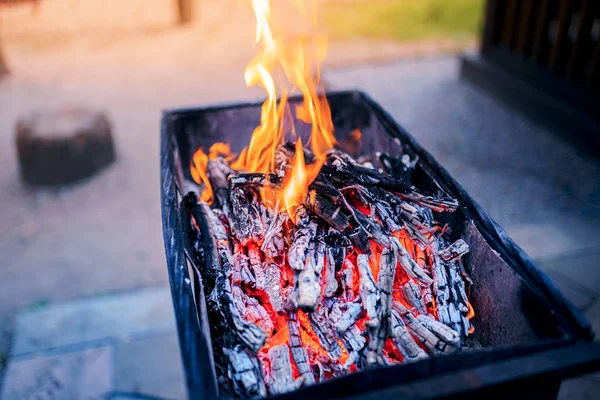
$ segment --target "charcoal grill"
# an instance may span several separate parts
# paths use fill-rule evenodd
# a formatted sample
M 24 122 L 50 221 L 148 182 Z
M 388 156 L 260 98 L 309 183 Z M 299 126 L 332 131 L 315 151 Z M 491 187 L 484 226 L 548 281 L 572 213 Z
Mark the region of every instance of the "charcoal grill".
M 469 340 L 469 350 L 454 355 L 435 357 L 413 363 L 366 370 L 278 396 L 283 399 L 324 398 L 399 398 L 422 399 L 445 398 L 475 398 L 486 394 L 497 398 L 518 397 L 555 398 L 562 380 L 600 368 L 600 344 L 591 342 L 593 334 L 589 323 L 563 296 L 530 259 L 444 169 L 399 125 L 376 103 L 361 91 L 328 93 L 337 138 L 342 139 L 358 128 L 364 133 L 361 153 L 370 154 L 384 150 L 392 154 L 408 153 L 419 157 L 413 183 L 418 189 L 431 190 L 439 187 L 458 200 L 460 205 L 458 212 L 440 217 L 441 221 L 448 224 L 456 238 L 463 237 L 468 243 L 472 252 L 465 258 L 465 265 L 474 282 L 471 299 L 477 313 L 473 321 L 477 328 Z M 260 122 L 260 103 L 249 103 L 168 110 L 164 112 L 161 127 L 161 188 L 163 231 L 167 264 L 189 397 L 195 399 L 215 399 L 219 396 L 202 275 L 202 264 L 196 269 L 186 260 L 179 206 L 190 178 L 189 165 L 194 151 L 200 147 L 206 148 L 218 141 L 228 142 L 237 153 L 248 143 L 253 130 Z M 306 135 L 310 129 L 300 123 L 299 135 Z

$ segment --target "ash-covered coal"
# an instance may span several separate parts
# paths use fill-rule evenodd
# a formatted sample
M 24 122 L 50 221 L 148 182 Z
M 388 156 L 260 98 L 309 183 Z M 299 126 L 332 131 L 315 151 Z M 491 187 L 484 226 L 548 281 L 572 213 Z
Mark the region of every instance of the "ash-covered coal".
M 202 260 L 206 267 L 202 270 L 208 302 L 216 367 L 224 392 L 244 398 L 256 398 L 291 391 L 303 386 L 373 366 L 413 362 L 427 357 L 458 351 L 473 328 L 469 319 L 474 315 L 468 299 L 466 284 L 469 280 L 459 260 L 470 250 L 463 240 L 450 244 L 445 236 L 445 228 L 435 221 L 435 213 L 456 211 L 457 202 L 442 193 L 420 193 L 411 185 L 411 175 L 417 161 L 383 154 L 376 158 L 357 161 L 339 149 L 329 151 L 319 172 L 309 186 L 305 200 L 291 210 L 282 209 L 278 194 L 284 187 L 296 154 L 292 143 L 277 147 L 275 173 L 267 174 L 237 172 L 223 156 L 209 159 L 206 166 L 205 190 L 211 190 L 210 206 L 204 194 L 191 192 L 183 199 L 186 211 L 184 222 L 194 260 Z M 306 165 L 317 162 L 309 150 L 303 149 Z

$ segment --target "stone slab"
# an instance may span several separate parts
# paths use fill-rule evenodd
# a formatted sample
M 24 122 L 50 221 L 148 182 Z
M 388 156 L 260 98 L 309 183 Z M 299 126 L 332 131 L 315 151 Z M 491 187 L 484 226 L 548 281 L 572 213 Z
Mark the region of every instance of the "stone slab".
M 41 309 L 23 311 L 17 316 L 15 334 L 11 356 L 16 356 L 60 347 L 112 338 L 125 339 L 138 335 L 150 336 L 149 335 L 174 331 L 175 327 L 174 314 L 169 287 L 161 287 L 138 290 L 130 292 L 48 306 Z
M 105 399 L 114 389 L 114 349 L 108 346 L 104 346 L 77 352 L 49 355 L 41 355 L 26 359 L 17 359 L 10 362 L 4 381 L 2 400 L 42 399 L 62 399 L 67 400 L 90 399 Z
M 163 399 L 186 399 L 186 393 L 185 382 L 180 353 L 178 338 L 175 332 L 171 334 L 127 342 L 118 343 L 116 349 L 116 387 L 118 393 L 137 393 Z

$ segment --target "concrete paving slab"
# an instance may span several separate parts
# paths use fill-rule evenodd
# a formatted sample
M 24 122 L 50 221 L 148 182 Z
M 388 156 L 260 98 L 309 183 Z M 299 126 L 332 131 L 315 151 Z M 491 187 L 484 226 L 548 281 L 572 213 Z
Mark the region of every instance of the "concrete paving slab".
M 16 332 L 12 349 L 12 357 L 65 346 L 111 338 L 125 339 L 139 335 L 147 335 L 171 332 L 175 330 L 174 314 L 169 287 L 159 287 L 139 290 L 131 292 L 48 306 L 41 309 L 20 312 L 16 320 Z
M 580 250 L 573 252 L 567 252 L 554 258 L 538 260 L 539 267 L 551 274 L 555 275 L 560 274 L 592 292 L 600 293 L 600 247 Z
M 103 399 L 114 390 L 114 351 L 112 347 L 105 346 L 77 352 L 51 355 L 41 355 L 30 358 L 13 361 L 9 364 L 2 393 L 1 400 L 44 399 L 62 399 L 67 400 L 90 399 Z
M 118 343 L 116 347 L 116 390 L 121 393 L 137 393 L 164 399 L 184 399 L 186 395 L 185 382 L 181 360 L 177 333 L 127 342 Z

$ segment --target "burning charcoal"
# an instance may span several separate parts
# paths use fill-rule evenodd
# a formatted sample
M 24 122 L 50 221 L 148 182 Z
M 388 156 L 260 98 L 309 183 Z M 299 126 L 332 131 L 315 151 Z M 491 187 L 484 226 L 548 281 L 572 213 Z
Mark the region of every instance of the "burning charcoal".
M 418 339 L 429 352 L 431 354 L 451 353 L 455 351 L 457 347 L 450 345 L 443 340 L 440 339 L 428 329 L 408 310 L 400 303 L 394 300 L 393 306 L 394 310 L 399 314 L 414 337 Z
M 450 328 L 444 324 L 438 321 L 433 318 L 426 315 L 419 315 L 417 318 L 422 324 L 439 338 L 445 342 L 450 345 L 456 346 L 460 346 L 460 337 L 458 332 Z
M 402 286 L 402 291 L 404 298 L 409 305 L 413 307 L 421 314 L 427 314 L 427 310 L 421 296 L 421 287 L 416 283 L 412 280 L 410 280 Z
M 278 189 L 282 187 L 282 178 L 275 174 L 251 173 L 243 173 L 241 174 L 231 175 L 229 179 L 232 185 L 241 187 L 246 186 L 269 187 L 278 188 Z
M 336 277 L 336 270 L 338 265 L 338 259 L 336 256 L 336 249 L 330 247 L 327 250 L 327 256 L 325 278 L 325 286 L 323 295 L 327 298 L 333 297 L 338 288 L 338 283 Z
M 243 347 L 238 345 L 231 349 L 223 348 L 223 351 L 228 361 L 228 374 L 234 385 L 235 391 L 241 396 L 252 399 L 265 397 L 267 393 L 264 384 L 261 373 L 261 369 L 257 359 L 249 354 Z
M 240 314 L 247 321 L 256 323 L 264 332 L 270 332 L 274 329 L 273 323 L 262 305 L 253 297 L 247 296 L 239 286 L 232 286 L 232 292 L 235 306 Z
M 320 286 L 319 281 L 315 272 L 314 264 L 310 262 L 307 262 L 303 270 L 296 273 L 296 282 L 294 292 L 297 306 L 303 310 L 303 311 L 310 312 L 314 311 L 318 303 L 320 295 Z
M 262 256 L 260 250 L 256 244 L 252 242 L 248 242 L 247 246 L 249 265 L 254 277 L 254 285 L 256 289 L 263 290 L 265 287 L 266 279 L 262 260 Z
M 279 212 L 272 220 L 264 237 L 265 237 L 261 250 L 266 254 L 269 259 L 274 259 L 283 254 L 284 246 L 284 242 L 281 233 L 283 224 L 287 221 L 288 217 L 286 212 Z
M 380 226 L 375 219 L 367 216 L 360 212 L 356 212 L 356 217 L 358 218 L 358 222 L 365 228 L 374 241 L 382 247 L 387 248 L 391 247 L 391 241 L 389 236 L 383 232 Z
M 394 236 L 392 239 L 395 245 L 398 250 L 398 259 L 400 264 L 409 276 L 410 277 L 418 280 L 422 286 L 427 286 L 432 284 L 432 278 L 427 274 L 426 270 L 422 269 L 410 256 L 406 250 L 398 240 Z
M 355 183 L 366 185 L 377 186 L 400 192 L 407 192 L 411 188 L 406 183 L 392 176 L 386 175 L 376 170 L 364 167 L 359 164 L 348 155 L 336 150 L 332 150 L 328 155 L 327 161 L 322 169 L 326 176 L 334 181 L 337 181 L 344 184 Z
M 277 264 L 267 263 L 265 270 L 265 291 L 269 299 L 270 304 L 277 313 L 281 313 L 285 310 L 285 306 L 284 299 L 281 292 L 282 286 L 281 281 L 281 277 L 280 268 Z
M 324 350 L 328 352 L 333 361 L 337 361 L 342 355 L 342 350 L 337 341 L 337 338 L 328 318 L 325 314 L 326 310 L 324 307 L 319 307 L 317 310 L 309 315 L 310 323 Z
M 346 311 L 341 315 L 340 319 L 336 321 L 334 327 L 337 335 L 341 336 L 348 331 L 351 327 L 355 325 L 358 320 L 362 315 L 362 306 L 358 303 L 354 302 L 348 304 Z
M 378 308 L 380 300 L 379 291 L 372 275 L 372 274 L 367 255 L 363 254 L 359 254 L 357 257 L 357 264 L 360 276 L 360 294 L 364 310 L 368 318 L 366 324 L 372 327 L 376 327 L 380 324 L 378 312 Z
M 250 203 L 248 193 L 257 198 L 257 194 L 240 187 L 232 187 L 230 192 L 231 216 L 232 231 L 241 244 L 245 246 L 251 239 L 260 244 L 264 238 L 264 234 L 261 219 L 260 211 L 256 205 Z
M 324 174 L 319 173 L 313 182 L 309 186 L 309 190 L 314 191 L 320 195 L 325 197 L 329 199 L 333 204 L 338 204 L 343 196 L 341 192 L 326 178 Z
M 441 251 L 439 255 L 444 261 L 449 262 L 454 261 L 463 256 L 469 252 L 469 247 L 463 239 L 460 239 L 455 242 L 446 248 Z
M 209 159 L 207 165 L 207 175 L 213 190 L 216 202 L 212 205 L 220 208 L 223 210 L 229 210 L 229 187 L 228 176 L 233 172 L 228 163 L 221 157 L 214 159 Z
M 271 367 L 271 373 L 268 384 L 270 393 L 273 394 L 281 394 L 295 390 L 300 386 L 301 382 L 294 381 L 288 346 L 286 344 L 282 344 L 269 349 L 268 353 Z
M 309 210 L 318 216 L 330 225 L 340 231 L 345 230 L 349 225 L 349 221 L 347 216 L 341 212 L 341 206 L 335 205 L 323 196 L 311 190 L 309 198 L 305 205 Z
M 419 205 L 430 209 L 437 212 L 454 212 L 458 207 L 458 200 L 447 197 L 443 197 L 425 196 L 414 191 L 410 193 L 401 193 L 397 195 L 404 200 L 407 200 Z
M 287 316 L 287 320 L 286 322 L 288 331 L 291 354 L 297 369 L 306 384 L 314 383 L 314 379 L 308 360 L 308 353 L 301 340 L 300 329 L 297 313 L 291 311 Z
M 370 246 L 369 242 L 368 237 L 365 231 L 362 227 L 356 227 L 351 230 L 348 236 L 355 248 L 360 252 L 365 253 L 370 251 Z
M 302 206 L 297 213 L 301 215 L 298 218 L 297 229 L 294 231 L 292 239 L 288 252 L 288 261 L 291 268 L 297 271 L 303 270 L 305 265 L 305 260 L 308 249 L 311 242 L 315 238 L 317 229 L 317 223 L 312 219 L 308 218 L 306 211 Z
M 403 357 L 405 362 L 412 362 L 427 358 L 428 357 L 424 350 L 417 344 L 406 328 L 404 323 L 396 311 L 392 311 L 392 335 L 394 344 Z
M 265 343 L 267 336 L 263 330 L 255 324 L 244 321 L 238 310 L 235 306 L 235 299 L 233 296 L 231 284 L 227 278 L 223 274 L 218 278 L 215 290 L 217 290 L 220 307 L 219 308 L 225 320 L 228 324 L 232 332 L 239 340 L 243 344 L 255 355 Z M 224 260 L 223 263 L 223 270 L 227 271 L 230 268 Z M 222 259 L 225 257 L 222 254 Z
M 346 259 L 344 262 L 343 266 L 339 273 L 342 287 L 345 300 L 349 302 L 354 300 L 356 294 L 353 289 L 353 267 L 350 261 Z
M 355 325 L 343 334 L 344 335 L 342 339 L 346 347 L 350 353 L 354 353 L 358 355 L 362 352 L 366 345 L 366 340 L 362 332 L 359 327 Z M 349 363 L 348 367 L 351 365 Z M 356 361 L 351 362 L 355 363 Z
M 245 254 L 237 253 L 233 256 L 236 258 L 236 262 L 239 266 L 240 274 L 241 282 L 249 286 L 255 287 L 256 283 L 256 280 L 254 275 L 250 268 L 249 259 Z
M 450 300 L 450 291 L 448 283 L 448 275 L 445 266 L 442 261 L 441 257 L 438 256 L 439 243 L 438 240 L 434 240 L 432 244 L 430 256 L 430 262 L 432 266 L 433 288 L 439 321 L 447 325 L 451 323 L 448 307 Z
M 380 301 L 378 313 L 379 326 L 366 325 L 370 337 L 369 346 L 369 351 L 367 354 L 367 363 L 385 365 L 386 363 L 382 353 L 384 345 L 390 331 L 391 323 L 392 292 L 397 261 L 398 261 L 398 252 L 393 246 L 392 249 L 385 249 L 381 252 L 378 279 L 378 285 Z

